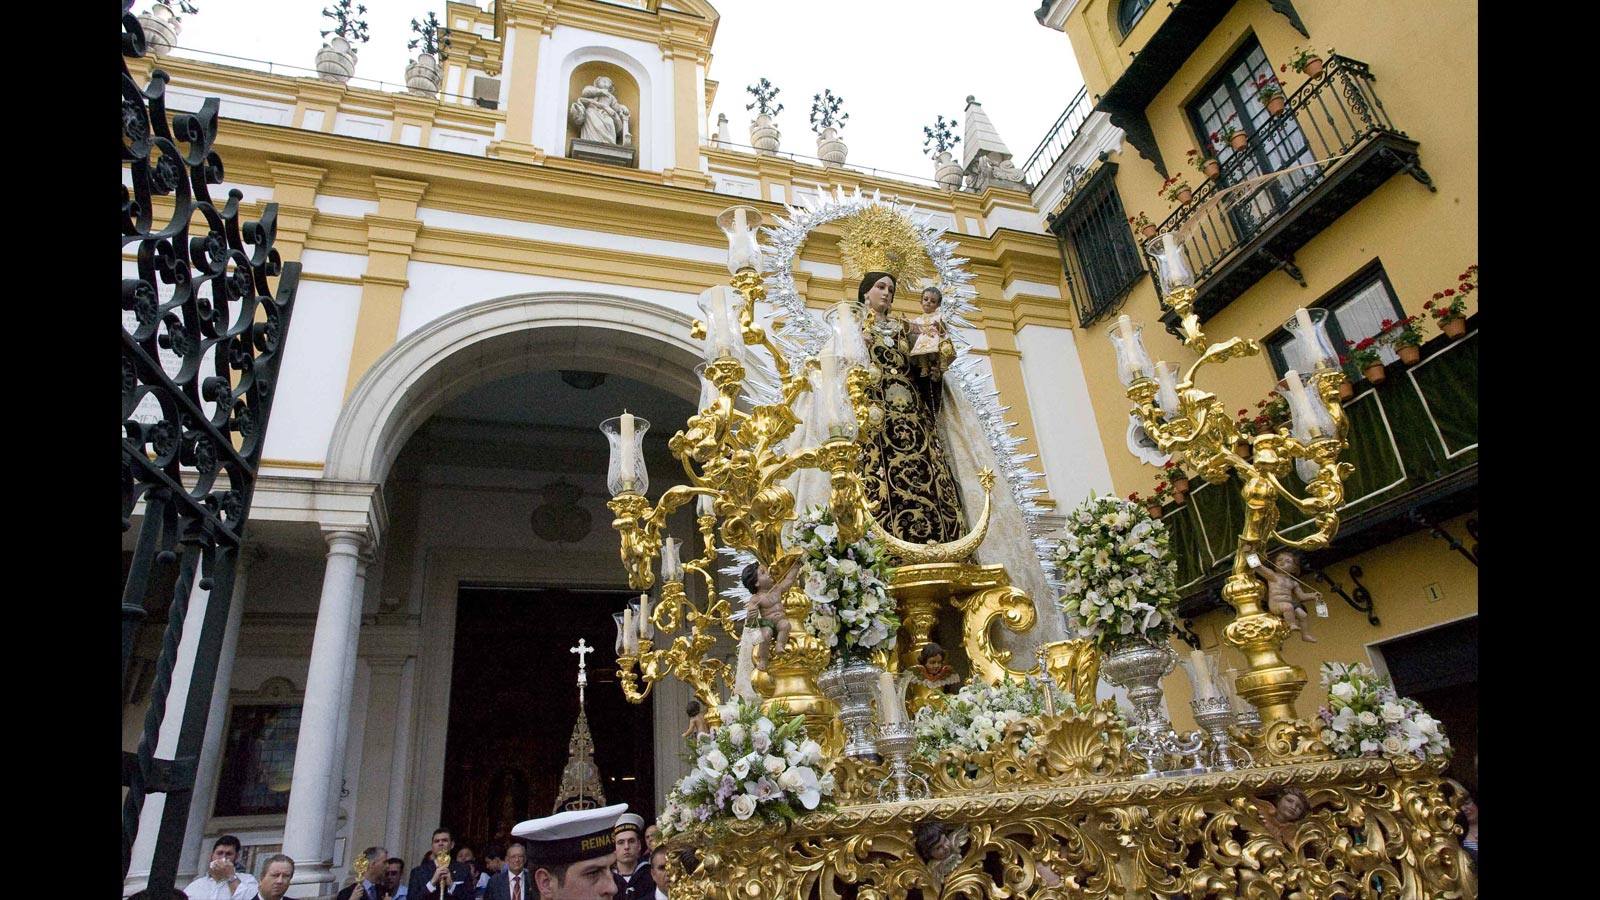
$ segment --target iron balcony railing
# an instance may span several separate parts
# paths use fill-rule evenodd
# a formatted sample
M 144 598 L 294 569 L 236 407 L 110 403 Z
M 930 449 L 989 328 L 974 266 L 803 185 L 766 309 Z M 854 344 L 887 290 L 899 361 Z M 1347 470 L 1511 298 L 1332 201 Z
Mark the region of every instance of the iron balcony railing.
M 1289 96 L 1282 113 L 1265 117 L 1245 147 L 1236 151 L 1227 145 L 1213 149 L 1222 165 L 1218 177 L 1206 182 L 1159 226 L 1161 231 L 1185 230 L 1184 250 L 1202 296 L 1207 292 L 1206 280 L 1239 262 L 1245 253 L 1262 256 L 1261 266 L 1247 266 L 1249 272 L 1236 272 L 1226 296 L 1201 304 L 1203 317 L 1212 313 L 1271 268 L 1281 268 L 1300 281 L 1290 253 L 1391 174 L 1403 168 L 1431 189 L 1431 180 L 1415 161 L 1415 145 L 1391 120 L 1373 88 L 1374 77 L 1365 63 L 1333 54 L 1320 75 L 1307 81 Z M 1357 196 L 1332 203 L 1326 220 L 1269 245 L 1254 243 L 1276 232 L 1274 228 L 1309 197 L 1329 194 L 1318 187 L 1367 167 L 1369 186 Z M 1207 202 L 1220 190 L 1275 170 L 1286 173 L 1220 205 Z M 1397 153 L 1380 153 L 1384 171 L 1370 170 L 1366 144 L 1385 138 L 1397 139 Z
M 1093 106 L 1089 103 L 1085 88 L 1081 88 L 1068 104 L 1045 137 L 1022 167 L 1026 184 L 1037 186 L 1070 144 L 1093 110 Z

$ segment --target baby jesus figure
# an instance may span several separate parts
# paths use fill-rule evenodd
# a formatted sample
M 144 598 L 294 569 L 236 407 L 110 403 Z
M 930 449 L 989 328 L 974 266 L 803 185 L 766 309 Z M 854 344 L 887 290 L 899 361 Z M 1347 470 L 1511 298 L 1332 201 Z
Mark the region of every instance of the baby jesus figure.
M 1251 562 L 1254 573 L 1267 585 L 1267 609 L 1284 620 L 1291 630 L 1300 632 L 1301 639 L 1306 642 L 1317 642 L 1307 630 L 1308 620 L 1305 604 L 1319 602 L 1321 593 L 1310 589 L 1297 577 L 1302 571 L 1299 553 L 1286 547 L 1269 556 L 1270 564 L 1261 564 L 1258 557 Z
M 952 687 L 959 685 L 960 679 L 952 667 L 945 662 L 946 654 L 941 645 L 935 642 L 930 642 L 919 652 L 919 661 L 917 665 L 910 667 L 918 683 L 934 690 L 949 692 Z
M 798 577 L 801 567 L 797 562 L 793 562 L 781 581 L 775 583 L 768 568 L 758 563 L 750 563 L 742 573 L 741 582 L 751 594 L 745 605 L 746 613 L 745 630 L 757 629 L 765 632 L 754 651 L 754 666 L 766 672 L 771 655 L 784 652 L 791 626 L 783 607 L 782 597 Z
M 937 287 L 931 286 L 923 290 L 921 298 L 922 315 L 911 318 L 911 331 L 916 337 L 909 356 L 921 376 L 938 380 L 947 363 L 945 346 L 949 346 L 948 356 L 953 359 L 954 351 L 948 337 L 948 330 L 939 311 L 942 300 L 942 293 Z

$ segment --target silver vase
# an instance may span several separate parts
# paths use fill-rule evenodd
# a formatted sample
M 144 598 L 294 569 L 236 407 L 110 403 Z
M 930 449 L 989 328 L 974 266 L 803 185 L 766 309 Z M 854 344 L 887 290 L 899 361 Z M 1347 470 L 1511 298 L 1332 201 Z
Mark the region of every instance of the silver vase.
M 877 756 L 877 749 L 872 733 L 873 715 L 873 702 L 880 669 L 868 660 L 846 658 L 834 660 L 817 678 L 818 687 L 825 696 L 836 705 L 846 735 L 845 756 L 857 758 L 869 758 Z
M 1146 760 L 1147 770 L 1142 777 L 1151 777 L 1162 774 L 1188 774 L 1204 771 L 1197 758 L 1203 747 L 1203 737 L 1197 732 L 1181 735 L 1174 731 L 1162 704 L 1162 680 L 1176 666 L 1176 655 L 1166 641 L 1154 642 L 1140 635 L 1129 635 L 1115 639 L 1102 655 L 1101 672 L 1106 679 L 1126 690 L 1135 707 L 1137 720 L 1130 729 L 1130 749 Z M 1168 762 L 1174 756 L 1178 764 L 1170 768 Z M 1191 759 L 1196 760 L 1193 766 L 1185 764 Z

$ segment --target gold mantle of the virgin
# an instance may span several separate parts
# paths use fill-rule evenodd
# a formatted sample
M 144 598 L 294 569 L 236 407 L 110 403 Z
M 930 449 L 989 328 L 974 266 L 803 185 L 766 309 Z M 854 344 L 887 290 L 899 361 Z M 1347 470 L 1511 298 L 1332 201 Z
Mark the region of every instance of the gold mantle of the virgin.
M 700 845 L 701 868 L 692 876 L 683 872 L 674 853 L 671 896 L 733 900 L 830 900 L 852 893 L 860 900 L 888 900 L 918 893 L 925 898 L 1139 898 L 1167 896 L 1232 898 L 1333 897 L 1475 898 L 1478 888 L 1454 821 L 1464 797 L 1440 773 L 1444 763 L 1399 765 L 1384 759 L 1356 759 L 1277 766 L 1152 780 L 1099 780 L 965 794 L 937 794 L 930 800 L 840 806 L 835 812 L 807 814 L 786 829 L 733 822 L 717 840 Z M 1267 796 L 1292 788 L 1303 790 L 1310 811 L 1292 823 L 1279 821 Z M 934 831 L 933 854 L 918 853 L 918 829 Z

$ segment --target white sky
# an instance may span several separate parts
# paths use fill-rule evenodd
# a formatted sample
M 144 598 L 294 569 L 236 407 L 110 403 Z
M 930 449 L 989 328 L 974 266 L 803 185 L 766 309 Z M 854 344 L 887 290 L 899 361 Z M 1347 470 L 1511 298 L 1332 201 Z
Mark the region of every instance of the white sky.
M 817 153 L 808 120 L 811 96 L 828 87 L 843 98 L 850 117 L 843 131 L 852 165 L 932 177 L 932 164 L 922 153 L 922 128 L 941 114 L 958 119 L 957 135 L 965 132 L 965 96 L 975 95 L 1021 166 L 1083 83 L 1065 35 L 1039 25 L 1032 16 L 1037 0 L 808 0 L 802 4 L 769 0 L 711 0 L 721 14 L 708 77 L 721 83 L 710 119 L 726 112 L 735 142 L 748 143 L 747 86 L 764 76 L 780 87 L 782 150 L 808 155 Z M 190 55 L 186 49 L 231 55 L 310 69 L 321 40 L 318 33 L 332 23 L 319 15 L 329 0 L 197 0 L 199 14 L 184 17 L 177 55 Z M 366 0 L 371 41 L 360 46 L 355 77 L 388 82 L 398 90 L 408 58 L 409 22 L 431 10 L 442 19 L 445 5 L 439 0 Z M 134 11 L 143 12 L 151 3 L 139 2 Z

